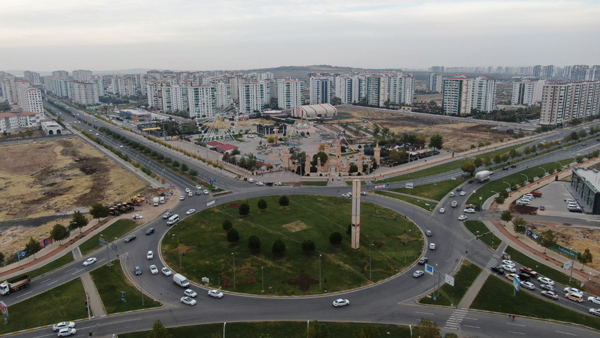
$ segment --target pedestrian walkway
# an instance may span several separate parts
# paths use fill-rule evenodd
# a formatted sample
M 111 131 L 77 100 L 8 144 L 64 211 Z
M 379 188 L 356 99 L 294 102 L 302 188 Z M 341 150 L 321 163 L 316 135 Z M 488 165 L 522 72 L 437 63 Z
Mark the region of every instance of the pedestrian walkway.
M 460 330 L 460 325 L 462 321 L 465 317 L 468 311 L 464 310 L 460 310 L 458 309 L 453 311 L 453 312 L 449 318 L 446 322 L 444 326 L 444 329 L 455 330 Z
M 92 316 L 97 318 L 106 316 L 107 314 L 102 301 L 95 285 L 88 271 L 88 273 L 81 275 L 81 280 L 86 294 L 89 302 L 90 309 L 90 313 Z

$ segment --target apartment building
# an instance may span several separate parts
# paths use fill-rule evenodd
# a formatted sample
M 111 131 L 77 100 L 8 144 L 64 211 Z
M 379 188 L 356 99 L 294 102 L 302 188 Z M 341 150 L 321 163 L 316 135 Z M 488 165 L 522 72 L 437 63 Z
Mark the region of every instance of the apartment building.
M 513 83 L 513 88 L 511 102 L 512 105 L 538 105 L 541 101 L 543 87 L 547 81 L 543 80 L 537 81 L 519 81 Z
M 441 93 L 442 91 L 443 82 L 443 78 L 441 74 L 437 73 L 431 73 L 427 78 L 427 90 L 430 92 L 434 92 Z
M 257 82 L 243 83 L 238 86 L 239 104 L 239 110 L 241 114 L 252 114 L 256 111 L 262 112 L 265 105 L 268 105 L 270 101 L 270 94 L 268 84 L 262 81 Z
M 279 109 L 292 109 L 296 107 L 301 106 L 303 102 L 302 89 L 302 82 L 296 79 L 278 79 L 275 84 L 277 101 Z
M 46 77 L 44 86 L 47 91 L 57 96 L 70 99 L 74 103 L 85 105 L 99 104 L 99 89 L 98 82 L 94 81 L 90 82 L 76 81 L 76 80 L 51 77 Z
M 0 113 L 0 133 L 9 132 L 16 129 L 36 127 L 40 126 L 42 115 L 34 112 L 18 111 L 12 111 L 10 112 Z
M 600 80 L 598 81 L 591 81 L 564 83 L 554 83 L 546 84 L 543 89 L 541 104 L 541 109 L 540 124 L 545 125 L 562 125 L 567 124 L 574 119 L 579 119 L 600 114 Z
M 309 97 L 310 105 L 329 103 L 331 102 L 332 94 L 332 78 L 325 76 L 315 76 L 309 78 Z
M 72 72 L 72 76 L 73 80 L 85 82 L 90 82 L 91 79 L 93 75 L 92 71 L 88 70 L 75 70 Z
M 387 77 L 383 75 L 371 75 L 366 78 L 366 85 L 367 89 L 366 96 L 368 105 L 373 106 L 384 107 L 385 102 L 388 98 L 388 94 L 387 92 L 388 88 L 387 81 Z
M 399 104 L 405 104 L 410 105 L 413 103 L 413 99 L 415 90 L 415 83 L 414 79 L 412 75 L 404 74 L 398 74 L 400 75 L 389 76 L 387 80 L 388 90 L 389 99 L 390 103 Z
M 356 103 L 361 100 L 360 93 L 360 81 L 359 76 L 340 75 L 335 77 L 334 82 L 335 96 L 341 99 L 341 103 L 346 104 Z
M 41 85 L 40 74 L 37 72 L 28 71 L 24 71 L 24 76 L 25 80 L 29 81 L 33 86 Z
M 449 78 L 443 80 L 443 109 L 445 114 L 450 115 L 466 115 L 471 114 L 472 109 L 489 112 L 493 110 L 495 106 L 495 81 L 484 77 L 468 78 L 464 75 L 460 75 L 455 77 Z

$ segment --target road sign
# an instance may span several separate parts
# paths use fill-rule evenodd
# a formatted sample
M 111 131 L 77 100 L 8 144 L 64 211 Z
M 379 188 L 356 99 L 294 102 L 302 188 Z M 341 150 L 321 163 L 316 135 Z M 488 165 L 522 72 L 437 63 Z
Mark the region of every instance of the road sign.
M 213 178 L 211 179 L 210 180 L 211 187 L 212 185 L 213 187 L 216 182 L 216 178 Z
M 413 183 L 406 183 L 405 186 L 405 188 L 409 189 L 413 189 L 414 185 Z
M 515 291 L 520 291 L 520 284 L 519 279 L 515 277 L 514 279 L 513 277 L 513 284 Z
M 2 301 L 0 301 L 0 310 L 3 315 L 8 316 L 8 308 L 6 304 Z
M 563 266 L 563 270 L 565 270 L 565 271 L 570 269 L 573 262 L 574 261 L 568 261 L 566 262 L 565 262 Z
M 434 270 L 433 266 L 431 266 L 427 264 L 425 264 L 425 272 L 431 275 L 433 275 L 434 271 Z
M 103 237 L 100 237 L 99 240 L 99 244 L 102 246 L 106 245 L 106 242 Z
M 450 285 L 453 286 L 454 286 L 454 278 L 451 276 L 447 274 L 445 274 L 445 283 Z

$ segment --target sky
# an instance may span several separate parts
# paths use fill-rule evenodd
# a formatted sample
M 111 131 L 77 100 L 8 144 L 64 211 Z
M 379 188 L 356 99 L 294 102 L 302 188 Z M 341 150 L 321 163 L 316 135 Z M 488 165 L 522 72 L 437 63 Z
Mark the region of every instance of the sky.
M 378 68 L 427 69 L 432 66 L 506 66 L 600 64 L 600 1 L 454 0 L 397 0 L 393 1 L 363 0 L 43 0 L 0 0 L 0 70 L 23 70 L 42 71 L 85 69 L 99 71 L 139 68 L 182 70 L 236 70 L 323 64 L 346 67 Z

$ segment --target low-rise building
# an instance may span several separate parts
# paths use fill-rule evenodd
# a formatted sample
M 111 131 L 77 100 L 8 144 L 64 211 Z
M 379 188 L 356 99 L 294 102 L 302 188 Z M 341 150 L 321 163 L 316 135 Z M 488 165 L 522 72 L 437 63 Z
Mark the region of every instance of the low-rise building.
M 5 132 L 18 129 L 24 128 L 39 127 L 41 122 L 40 114 L 33 112 L 10 111 L 10 112 L 0 113 L 0 132 Z

